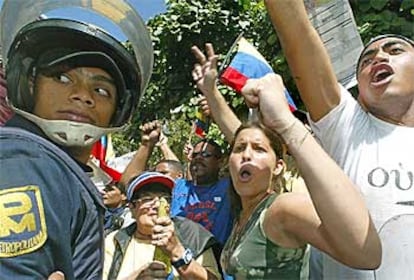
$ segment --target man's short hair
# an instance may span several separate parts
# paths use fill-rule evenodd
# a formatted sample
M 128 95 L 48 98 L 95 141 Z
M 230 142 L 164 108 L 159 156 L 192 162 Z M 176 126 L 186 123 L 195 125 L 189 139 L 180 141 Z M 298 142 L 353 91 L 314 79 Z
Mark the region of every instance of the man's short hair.
M 126 194 L 126 189 L 125 185 L 119 182 L 115 182 L 114 185 L 115 187 L 119 189 L 122 194 Z
M 379 35 L 370 39 L 368 43 L 366 44 L 361 52 L 356 65 L 357 65 L 356 73 L 358 74 L 360 65 L 360 61 L 366 49 L 375 42 L 381 40 L 385 38 L 397 38 L 402 40 L 408 43 L 412 46 L 414 47 L 414 41 L 402 35 L 396 34 L 381 34 L 383 35 Z
M 180 161 L 169 159 L 162 159 L 154 166 L 156 166 L 162 163 L 166 163 L 170 168 L 177 172 L 181 172 L 184 173 L 184 167 Z

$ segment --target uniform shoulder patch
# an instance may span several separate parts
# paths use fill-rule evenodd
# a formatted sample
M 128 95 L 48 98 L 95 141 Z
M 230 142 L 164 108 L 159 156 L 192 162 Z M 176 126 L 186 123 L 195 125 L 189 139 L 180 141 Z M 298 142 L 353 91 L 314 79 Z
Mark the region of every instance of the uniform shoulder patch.
M 43 204 L 39 187 L 32 185 L 16 187 L 0 190 L 0 258 L 18 256 L 32 252 L 43 246 L 47 239 L 47 230 Z

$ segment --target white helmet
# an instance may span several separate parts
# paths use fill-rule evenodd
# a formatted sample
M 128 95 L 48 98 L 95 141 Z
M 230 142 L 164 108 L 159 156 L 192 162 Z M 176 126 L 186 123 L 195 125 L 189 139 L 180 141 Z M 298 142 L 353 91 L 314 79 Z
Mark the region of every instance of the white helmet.
M 151 39 L 145 24 L 137 13 L 129 6 L 131 10 L 125 11 L 126 3 L 122 0 L 111 1 L 112 5 L 118 3 L 125 13 L 124 18 L 118 22 L 134 49 L 134 56 L 116 39 L 103 30 L 93 25 L 78 21 L 66 19 L 45 19 L 33 21 L 28 24 L 22 26 L 11 40 L 9 35 L 15 34 L 9 28 L 11 19 L 21 17 L 17 14 L 11 15 L 11 11 L 16 10 L 15 3 L 20 3 L 19 10 L 25 10 L 21 5 L 32 1 L 21 1 L 5 0 L 1 13 L 1 36 L 5 62 L 9 101 L 18 113 L 36 123 L 52 141 L 65 146 L 89 146 L 105 134 L 122 129 L 130 120 L 138 105 L 150 77 L 153 63 L 153 52 Z M 64 120 L 45 120 L 32 114 L 33 106 L 33 98 L 29 90 L 29 79 L 34 77 L 40 69 L 60 64 L 64 63 L 74 67 L 96 67 L 104 69 L 113 76 L 117 89 L 117 107 L 109 128 L 104 128 L 82 123 Z M 46 2 L 54 4 L 65 2 L 79 2 L 76 0 L 51 0 L 39 2 Z M 47 5 L 42 8 L 49 8 L 54 5 Z M 39 14 L 46 12 L 42 10 Z

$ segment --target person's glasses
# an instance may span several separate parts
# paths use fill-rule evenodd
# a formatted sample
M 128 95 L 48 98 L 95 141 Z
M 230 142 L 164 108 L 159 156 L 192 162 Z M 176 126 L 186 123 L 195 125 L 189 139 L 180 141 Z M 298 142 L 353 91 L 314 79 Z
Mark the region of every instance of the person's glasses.
M 200 155 L 204 158 L 208 158 L 214 155 L 211 152 L 207 151 L 203 151 L 201 152 L 193 152 L 192 157 L 193 155 L 193 159 L 194 158 Z
M 171 201 L 171 196 L 169 195 L 164 195 L 160 196 L 144 196 L 135 200 L 133 200 L 133 204 L 136 205 L 147 206 L 151 205 L 155 202 L 157 198 L 159 199 L 164 198 L 170 205 Z

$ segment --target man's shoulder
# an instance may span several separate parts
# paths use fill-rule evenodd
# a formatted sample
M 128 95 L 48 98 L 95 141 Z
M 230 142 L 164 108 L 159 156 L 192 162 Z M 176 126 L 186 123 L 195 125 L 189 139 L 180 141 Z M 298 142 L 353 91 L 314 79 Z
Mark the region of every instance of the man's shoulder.
M 41 184 L 50 185 L 63 175 L 65 183 L 73 188 L 77 185 L 82 185 L 92 196 L 95 202 L 103 207 L 100 196 L 95 187 L 90 179 L 78 164 L 67 153 L 51 142 L 35 134 L 20 128 L 10 127 L 0 127 L 0 152 L 5 168 L 1 168 L 1 174 L 14 173 L 24 167 L 26 172 L 19 177 L 14 176 L 2 181 L 4 183 L 10 182 L 14 180 L 20 181 L 28 178 Z
M 219 188 L 223 188 L 227 189 L 229 187 L 231 180 L 230 182 L 230 177 L 223 177 L 219 179 L 214 185 L 214 186 Z
M 64 153 L 61 149 L 51 142 L 36 134 L 25 130 L 20 128 L 12 127 L 0 127 L 0 140 L 1 142 L 0 147 L 3 151 L 16 149 L 27 152 L 27 155 L 34 154 L 38 154 L 40 150 L 46 151 L 50 151 L 54 153 Z
M 173 192 L 180 192 L 187 189 L 191 186 L 193 185 L 192 182 L 186 179 L 180 178 L 175 180 L 175 185 L 173 189 Z
M 0 150 L 1 156 L 5 159 L 10 159 L 25 160 L 25 159 L 34 158 L 40 160 L 30 162 L 26 160 L 25 164 L 27 165 L 32 164 L 37 165 L 37 164 L 44 166 L 39 171 L 47 171 L 44 165 L 49 165 L 55 168 L 68 170 L 69 169 L 76 173 L 84 175 L 83 171 L 77 163 L 63 150 L 51 142 L 33 133 L 26 131 L 23 129 L 11 127 L 0 127 Z

